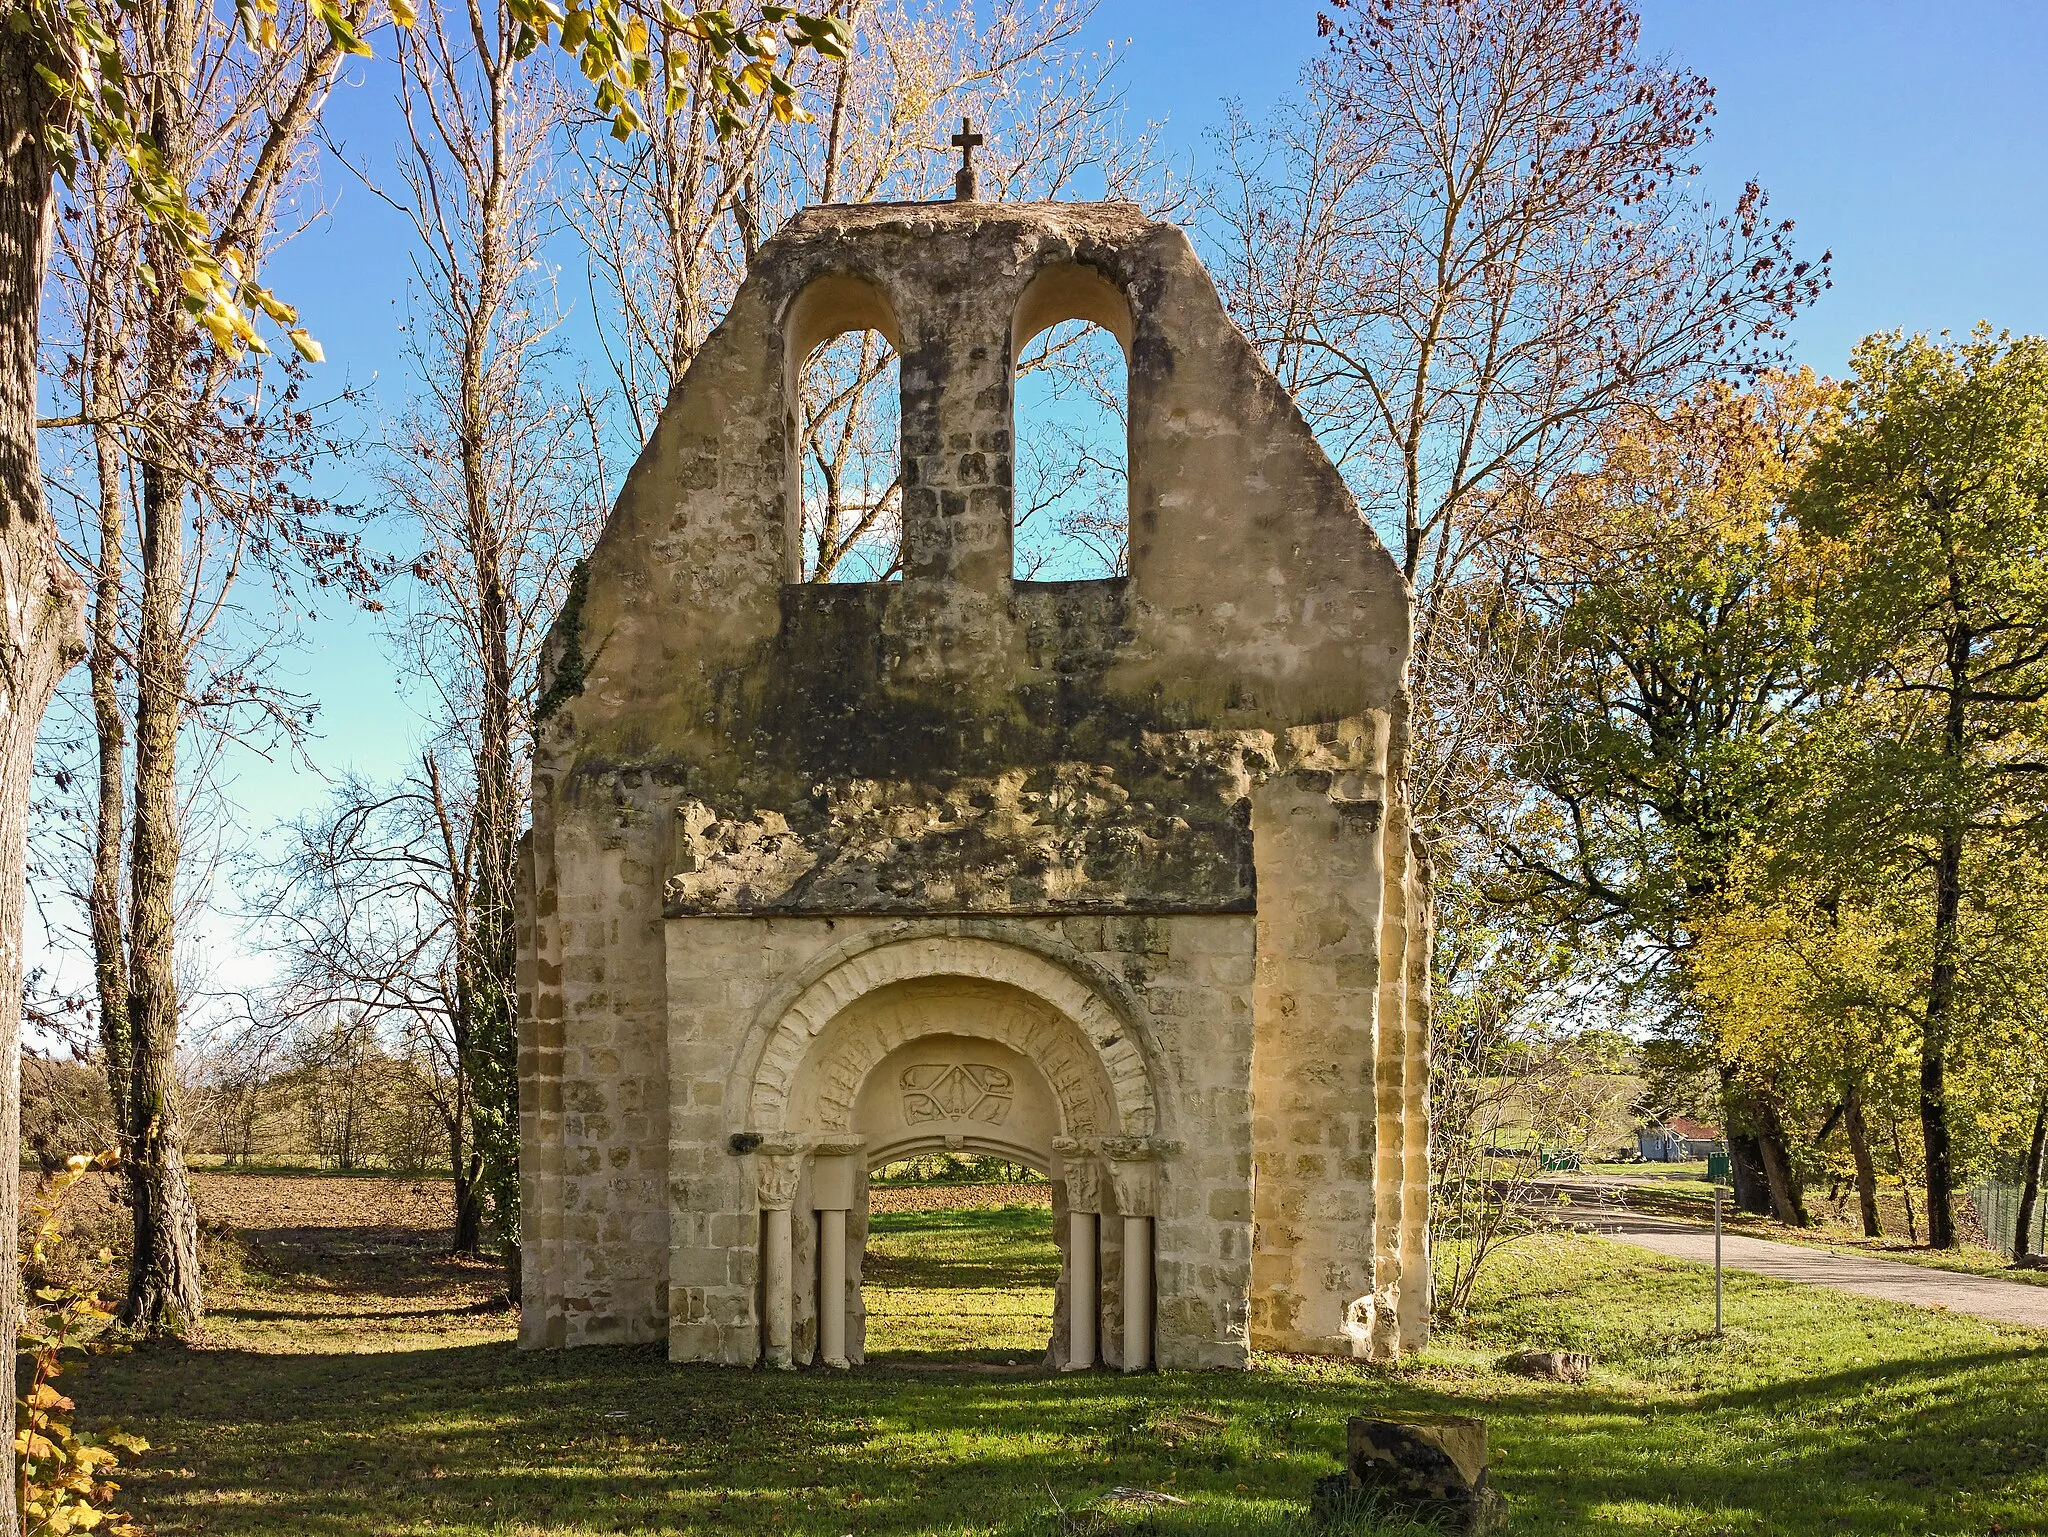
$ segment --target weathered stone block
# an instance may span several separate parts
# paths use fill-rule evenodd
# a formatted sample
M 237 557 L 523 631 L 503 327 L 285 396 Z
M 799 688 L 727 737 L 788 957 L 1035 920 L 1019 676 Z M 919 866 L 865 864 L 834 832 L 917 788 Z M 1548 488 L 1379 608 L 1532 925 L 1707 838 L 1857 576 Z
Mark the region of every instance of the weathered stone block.
M 1353 1417 L 1348 1421 L 1345 1472 L 1318 1483 L 1313 1506 L 1327 1520 L 1361 1504 L 1380 1517 L 1430 1522 L 1445 1532 L 1476 1537 L 1500 1530 L 1504 1505 L 1487 1484 L 1488 1456 L 1485 1425 L 1480 1419 L 1451 1415 L 1415 1415 L 1398 1417 Z
M 1499 1362 L 1500 1369 L 1522 1376 L 1573 1383 L 1583 1383 L 1589 1379 L 1592 1362 L 1591 1355 L 1577 1352 L 1538 1350 L 1525 1350 L 1512 1353 Z

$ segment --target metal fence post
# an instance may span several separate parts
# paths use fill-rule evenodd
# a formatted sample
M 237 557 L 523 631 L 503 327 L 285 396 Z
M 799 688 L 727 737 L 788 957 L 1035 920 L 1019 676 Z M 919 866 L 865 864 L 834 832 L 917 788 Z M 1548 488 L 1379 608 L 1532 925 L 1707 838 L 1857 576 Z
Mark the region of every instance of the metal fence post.
M 1723 1332 L 1723 1278 L 1722 1255 L 1722 1186 L 1717 1182 L 1714 1188 L 1715 1199 L 1714 1216 L 1715 1292 L 1715 1336 L 1720 1337 Z

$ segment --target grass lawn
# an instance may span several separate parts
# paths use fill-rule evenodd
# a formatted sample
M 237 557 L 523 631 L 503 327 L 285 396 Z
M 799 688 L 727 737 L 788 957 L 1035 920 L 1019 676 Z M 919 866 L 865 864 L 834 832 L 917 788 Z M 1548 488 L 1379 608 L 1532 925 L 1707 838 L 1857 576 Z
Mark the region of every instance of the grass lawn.
M 1335 1469 L 1347 1415 L 1382 1409 L 1467 1410 L 1487 1418 L 1515 1534 L 2048 1533 L 2048 1335 L 1731 1275 L 1728 1336 L 1710 1337 L 1711 1290 L 1701 1270 L 1586 1237 L 1550 1236 L 1507 1250 L 1466 1322 L 1398 1371 L 1267 1357 L 1249 1374 L 1051 1377 L 1036 1370 L 1055 1271 L 1045 1208 L 878 1213 L 867 1294 L 874 1365 L 847 1375 L 674 1368 L 652 1347 L 518 1354 L 484 1268 L 452 1264 L 400 1224 L 332 1230 L 325 1240 L 293 1227 L 221 1237 L 215 1339 L 203 1348 L 158 1346 L 92 1361 L 64 1379 L 87 1420 L 116 1422 L 156 1443 L 127 1489 L 162 1534 L 751 1534 L 1002 1534 L 1008 1536 L 1294 1532 L 1312 1480 Z M 1494 1369 L 1503 1351 L 1526 1345 L 1591 1350 L 1599 1363 L 1586 1386 L 1529 1382 Z M 1194 1503 L 1158 1518 L 1065 1518 L 1116 1485 L 1175 1491 Z

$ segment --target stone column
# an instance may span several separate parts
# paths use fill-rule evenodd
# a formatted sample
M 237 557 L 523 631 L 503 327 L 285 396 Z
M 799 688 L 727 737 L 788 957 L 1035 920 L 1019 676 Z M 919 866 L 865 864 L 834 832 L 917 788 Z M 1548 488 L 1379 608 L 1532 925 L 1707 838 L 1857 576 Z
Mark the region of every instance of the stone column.
M 1152 1223 L 1156 1208 L 1156 1148 L 1134 1139 L 1105 1144 L 1117 1207 L 1123 1218 L 1122 1325 L 1122 1370 L 1129 1372 L 1149 1369 L 1153 1356 L 1153 1292 L 1154 1276 Z
M 763 1286 L 764 1363 L 774 1369 L 793 1369 L 793 1341 L 792 1210 L 801 1174 L 802 1156 L 794 1151 L 764 1151 L 758 1157 L 758 1193 L 764 1221 Z
M 1150 1216 L 1126 1216 L 1123 1220 L 1125 1266 L 1123 1274 L 1124 1370 L 1130 1372 L 1146 1370 L 1151 1366 L 1152 1337 L 1151 1296 L 1153 1278 L 1151 1220 Z
M 1095 1158 L 1076 1143 L 1062 1139 L 1055 1143 L 1064 1177 L 1069 1218 L 1068 1266 L 1069 1352 L 1063 1370 L 1091 1370 L 1096 1363 L 1099 1286 L 1097 1273 L 1099 1212 L 1101 1207 L 1100 1170 Z
M 812 1201 L 819 1214 L 819 1361 L 828 1368 L 847 1369 L 850 1364 L 847 1348 L 847 1216 L 853 1202 L 856 1144 L 821 1144 L 812 1160 Z
M 819 1210 L 819 1355 L 822 1365 L 845 1370 L 849 1365 L 846 1348 L 846 1208 Z

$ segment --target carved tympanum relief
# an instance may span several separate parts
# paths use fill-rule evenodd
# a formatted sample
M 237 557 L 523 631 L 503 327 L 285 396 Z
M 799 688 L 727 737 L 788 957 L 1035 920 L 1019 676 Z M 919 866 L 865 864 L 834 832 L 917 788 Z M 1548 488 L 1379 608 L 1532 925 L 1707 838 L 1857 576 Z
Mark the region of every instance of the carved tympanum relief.
M 985 1063 L 915 1062 L 903 1068 L 899 1077 L 904 1118 L 911 1125 L 942 1121 L 972 1120 L 1001 1126 L 1010 1111 L 1014 1089 L 1014 1075 L 1000 1067 Z

